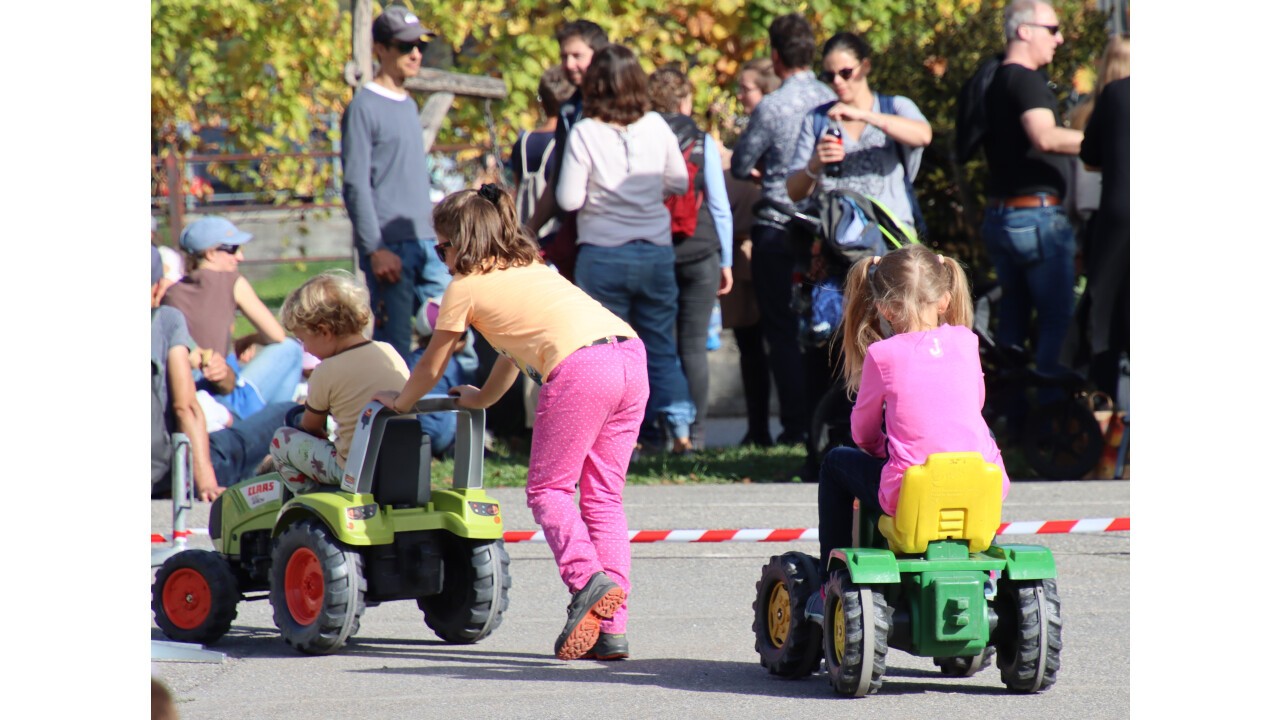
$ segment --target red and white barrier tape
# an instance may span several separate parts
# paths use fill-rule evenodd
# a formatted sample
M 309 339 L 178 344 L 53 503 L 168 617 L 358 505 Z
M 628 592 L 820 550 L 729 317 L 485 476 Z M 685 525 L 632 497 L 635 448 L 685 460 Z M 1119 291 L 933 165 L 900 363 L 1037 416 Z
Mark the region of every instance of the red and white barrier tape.
M 736 529 L 634 530 L 629 532 L 630 543 L 656 543 L 660 542 L 685 543 L 818 541 L 817 528 L 784 528 L 780 529 Z M 997 535 L 1021 535 L 1130 531 L 1130 517 L 1043 521 L 1025 521 L 1002 523 L 997 530 Z M 505 543 L 534 542 L 546 542 L 543 531 L 508 531 L 504 533 Z M 163 535 L 154 533 L 150 536 L 153 543 L 162 543 L 170 541 Z M 186 530 L 185 535 L 209 533 L 205 527 Z

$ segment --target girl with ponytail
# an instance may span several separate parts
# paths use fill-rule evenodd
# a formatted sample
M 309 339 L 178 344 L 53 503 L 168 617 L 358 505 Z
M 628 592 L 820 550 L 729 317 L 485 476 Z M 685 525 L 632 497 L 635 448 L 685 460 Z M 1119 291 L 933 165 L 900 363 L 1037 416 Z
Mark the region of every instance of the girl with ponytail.
M 852 438 L 858 447 L 836 447 L 825 457 L 819 476 L 819 540 L 824 561 L 832 549 L 850 546 L 853 532 L 851 506 L 856 497 L 864 511 L 895 516 L 903 472 L 911 466 L 923 464 L 930 453 L 976 451 L 1002 470 L 1005 495 L 1010 485 L 999 450 L 981 413 L 986 395 L 976 335 L 972 330 L 973 310 L 967 278 L 958 262 L 913 243 L 881 257 L 863 259 L 848 270 L 843 331 L 844 378 L 847 387 L 858 393 L 850 417 Z

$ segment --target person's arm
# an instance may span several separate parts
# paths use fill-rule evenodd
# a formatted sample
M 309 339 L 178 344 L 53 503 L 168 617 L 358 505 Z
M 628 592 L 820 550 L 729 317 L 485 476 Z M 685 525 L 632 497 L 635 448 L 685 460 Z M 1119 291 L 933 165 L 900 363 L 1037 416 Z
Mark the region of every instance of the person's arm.
M 1074 155 L 1079 154 L 1083 133 L 1079 130 L 1057 126 L 1053 111 L 1047 108 L 1033 108 L 1021 113 L 1021 124 L 1033 147 L 1041 152 Z
M 211 349 L 203 348 L 197 348 L 197 352 L 189 354 L 189 361 L 193 370 L 198 369 L 202 372 L 204 378 L 214 384 L 215 389 L 218 394 L 228 394 L 233 392 L 236 384 L 237 374 L 227 362 L 224 356 Z
M 401 391 L 381 391 L 374 395 L 373 400 L 380 402 L 398 413 L 406 413 L 438 383 L 446 368 L 453 349 L 463 332 L 444 330 L 437 327 L 433 333 L 427 347 L 412 370 L 409 378 Z
M 271 311 L 262 301 L 245 278 L 242 276 L 237 278 L 233 288 L 233 295 L 238 308 L 258 331 L 253 340 L 262 344 L 271 344 L 284 341 L 287 336 L 284 329 Z
M 343 171 L 343 200 L 353 228 L 354 244 L 359 255 L 369 257 L 373 275 L 382 282 L 395 284 L 399 279 L 401 261 L 395 253 L 385 247 L 382 241 L 380 224 L 374 204 L 372 182 L 372 129 L 368 113 L 360 107 L 348 107 L 341 121 L 341 155 Z
M 878 364 L 869 352 L 864 361 L 863 370 L 856 401 L 850 415 L 851 436 L 856 445 L 874 457 L 886 457 L 885 436 L 883 429 L 885 393 L 885 386 Z
M 757 164 L 768 149 L 770 142 L 769 134 L 761 118 L 761 107 L 758 106 L 751 116 L 746 129 L 736 142 L 734 146 L 730 164 L 730 171 L 733 177 L 743 180 L 750 179 Z
M 196 396 L 196 389 L 192 374 L 188 348 L 182 345 L 176 345 L 168 350 L 166 367 L 168 387 L 175 419 L 179 431 L 187 435 L 190 442 L 196 497 L 202 501 L 213 501 L 225 490 L 218 483 L 211 459 L 208 431 L 203 411 Z
M 668 196 L 682 195 L 690 191 L 690 180 L 687 166 L 680 148 L 679 140 L 664 122 L 658 129 L 661 145 L 665 152 L 663 179 L 663 190 L 664 198 Z
M 720 244 L 720 257 L 721 279 L 717 295 L 722 296 L 731 291 L 733 283 L 732 276 L 733 252 L 733 221 L 718 145 L 709 133 L 705 135 L 703 173 L 708 209 L 713 219 Z
M 343 197 L 345 206 L 352 225 L 356 248 L 361 255 L 367 255 L 383 247 L 379 222 L 375 209 L 372 184 L 372 130 L 367 112 L 360 106 L 349 106 L 343 115 L 341 125 L 341 155 L 343 174 Z
M 825 163 L 843 162 L 845 152 L 841 140 L 825 133 L 820 143 L 814 134 L 814 119 L 811 113 L 806 115 L 802 122 L 790 166 L 790 173 L 787 179 L 786 186 L 789 198 L 793 201 L 799 201 L 809 196 L 819 184 L 818 179 L 824 171 Z
M 583 123 L 578 123 L 570 131 L 560 169 L 559 177 L 555 187 L 554 201 L 563 211 L 573 211 L 581 209 L 586 201 L 589 181 L 592 165 L 592 158 L 586 148 L 582 133 Z
M 911 147 L 924 147 L 932 141 L 932 126 L 925 120 L 897 114 L 889 114 L 865 110 L 853 106 L 837 102 L 828 113 L 832 120 L 862 121 L 878 128 L 893 140 Z
M 328 413 L 314 410 L 308 406 L 306 406 L 299 421 L 299 429 L 313 436 L 323 439 L 328 439 L 328 430 L 327 425 Z
M 1109 96 L 1104 87 L 1100 92 L 1082 136 L 1079 157 L 1087 169 L 1094 171 L 1101 171 L 1104 161 L 1104 145 L 1099 138 L 1105 131 L 1106 122 L 1100 118 L 1106 117 L 1110 112 L 1110 105 Z
M 519 369 L 511 359 L 501 355 L 495 362 L 483 388 L 477 388 L 472 385 L 462 385 L 450 389 L 450 394 L 458 395 L 458 403 L 461 407 L 480 409 L 488 408 L 501 399 L 514 383 L 520 373 Z

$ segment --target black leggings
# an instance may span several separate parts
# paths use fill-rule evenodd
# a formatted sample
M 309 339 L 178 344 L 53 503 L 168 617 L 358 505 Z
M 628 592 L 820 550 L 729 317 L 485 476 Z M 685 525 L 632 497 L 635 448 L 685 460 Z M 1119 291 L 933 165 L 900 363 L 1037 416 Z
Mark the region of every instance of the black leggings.
M 696 449 L 705 447 L 705 423 L 709 393 L 709 375 L 707 341 L 710 318 L 716 302 L 720 276 L 719 255 L 710 255 L 703 259 L 675 265 L 675 270 L 678 293 L 678 309 L 676 323 L 677 349 L 696 411 L 696 418 L 690 427 L 690 438 Z
M 832 449 L 823 461 L 819 475 L 818 499 L 819 521 L 820 565 L 825 568 L 828 556 L 833 549 L 852 546 L 856 529 L 853 525 L 853 499 L 858 498 L 863 513 L 871 513 L 873 519 L 882 514 L 878 496 L 881 472 L 886 460 L 873 457 L 860 449 L 840 446 Z

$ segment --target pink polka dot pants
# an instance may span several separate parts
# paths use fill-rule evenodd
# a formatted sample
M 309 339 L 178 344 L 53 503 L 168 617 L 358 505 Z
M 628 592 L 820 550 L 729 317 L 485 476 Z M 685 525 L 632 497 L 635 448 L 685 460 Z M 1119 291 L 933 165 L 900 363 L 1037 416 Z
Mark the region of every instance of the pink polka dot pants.
M 572 593 L 582 589 L 594 573 L 603 571 L 630 595 L 629 573 L 631 560 L 627 522 L 622 503 L 622 490 L 649 394 L 645 346 L 640 339 L 633 338 L 621 343 L 590 346 L 575 351 L 552 371 L 540 391 L 532 437 L 526 500 L 544 533 L 564 583 Z M 611 619 L 602 620 L 602 632 L 625 633 L 627 610 L 625 602 Z M 574 504 L 575 489 L 580 492 L 580 504 Z

